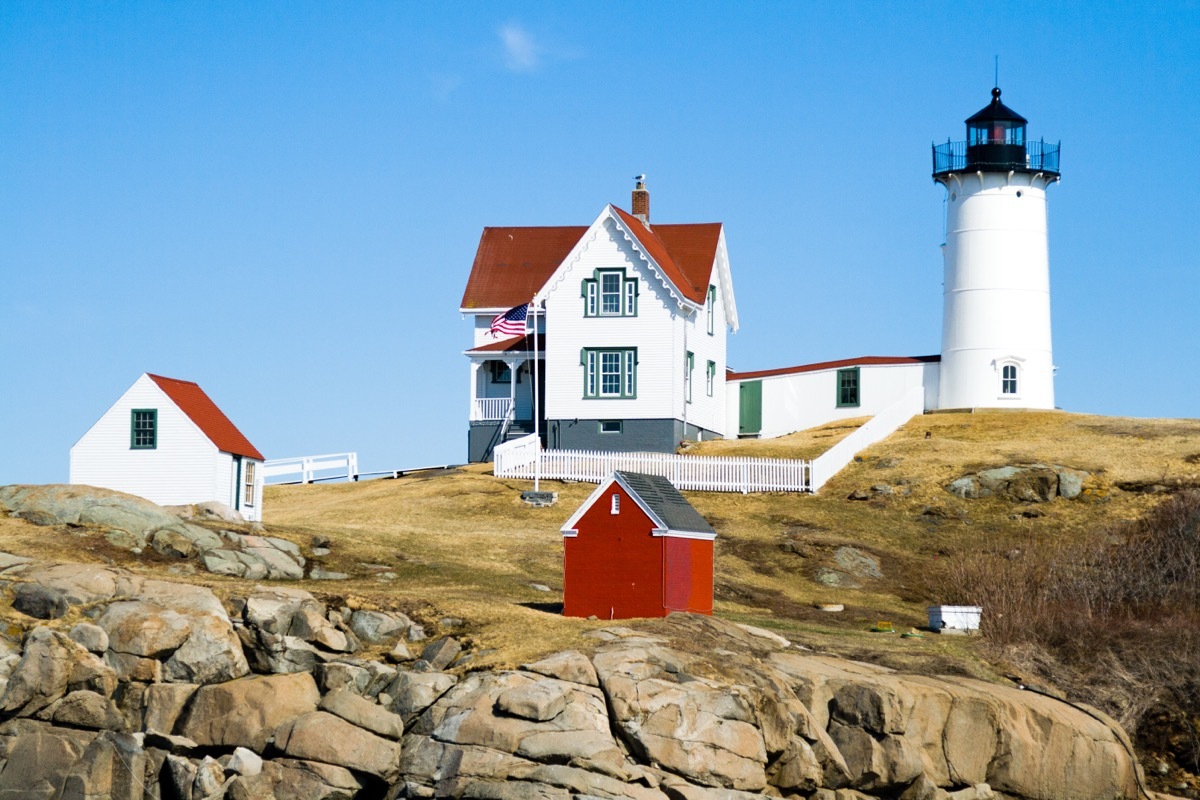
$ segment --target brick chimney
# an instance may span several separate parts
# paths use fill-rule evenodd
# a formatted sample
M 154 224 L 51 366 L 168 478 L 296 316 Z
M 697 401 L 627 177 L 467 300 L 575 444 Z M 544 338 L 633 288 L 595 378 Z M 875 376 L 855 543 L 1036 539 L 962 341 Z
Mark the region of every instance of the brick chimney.
M 632 214 L 636 217 L 644 224 L 649 225 L 650 197 L 645 185 L 645 174 L 636 176 L 636 186 L 632 193 Z

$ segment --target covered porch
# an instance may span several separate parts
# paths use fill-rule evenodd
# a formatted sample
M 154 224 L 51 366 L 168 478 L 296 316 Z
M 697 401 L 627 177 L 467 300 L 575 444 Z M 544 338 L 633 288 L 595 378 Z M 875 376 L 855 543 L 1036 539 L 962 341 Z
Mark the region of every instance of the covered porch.
M 495 446 L 507 440 L 532 433 L 535 429 L 534 361 L 536 347 L 537 369 L 537 409 L 540 417 L 536 429 L 545 434 L 545 386 L 544 335 L 539 334 L 536 340 L 530 335 L 482 345 L 465 352 L 470 361 L 469 461 L 489 461 Z

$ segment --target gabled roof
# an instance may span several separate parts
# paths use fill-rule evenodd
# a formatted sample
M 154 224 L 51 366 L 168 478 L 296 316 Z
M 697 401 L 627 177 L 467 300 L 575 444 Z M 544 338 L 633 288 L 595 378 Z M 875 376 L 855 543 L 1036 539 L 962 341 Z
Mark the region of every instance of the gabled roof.
M 528 302 L 552 275 L 586 231 L 588 226 L 566 226 L 562 227 L 488 227 L 484 229 L 460 306 L 462 310 L 509 308 Z
M 221 451 L 262 461 L 264 457 L 246 438 L 196 383 L 146 373 L 148 377 L 182 410 L 213 443 Z
M 484 229 L 460 307 L 461 310 L 509 308 L 530 300 L 547 282 L 587 231 L 589 226 L 568 226 L 564 227 L 517 227 Z M 630 232 L 641 249 L 656 263 L 666 277 L 685 298 L 699 305 L 706 302 L 722 228 L 721 223 L 683 224 L 655 224 L 651 229 L 625 210 L 610 206 L 615 214 Z
M 570 535 L 575 532 L 578 521 L 597 499 L 603 495 L 613 483 L 619 484 L 639 505 L 649 516 L 661 535 L 711 539 L 716 537 L 716 532 L 709 524 L 665 477 L 616 470 L 611 478 L 601 484 L 562 527 L 562 533 Z
M 872 366 L 903 365 L 923 363 L 938 363 L 941 359 L 941 355 L 930 355 L 928 356 L 902 357 L 891 357 L 869 356 L 765 370 L 742 372 L 726 371 L 726 381 L 745 380 L 857 366 Z
M 706 300 L 722 225 L 718 223 L 684 224 L 668 225 L 656 224 L 650 229 L 637 218 L 613 205 L 613 210 L 663 271 L 667 277 L 686 298 L 702 306 Z

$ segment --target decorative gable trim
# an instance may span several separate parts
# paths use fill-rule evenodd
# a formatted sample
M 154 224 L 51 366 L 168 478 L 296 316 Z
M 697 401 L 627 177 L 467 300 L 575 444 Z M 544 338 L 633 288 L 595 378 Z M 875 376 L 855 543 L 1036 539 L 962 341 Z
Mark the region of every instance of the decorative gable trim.
M 715 282 L 719 283 L 726 323 L 732 332 L 736 333 L 739 328 L 739 323 L 729 262 L 726 245 L 724 226 L 722 226 L 717 248 L 714 269 L 717 274 Z
M 621 234 L 639 256 L 666 291 L 675 299 L 677 306 L 682 307 L 699 308 L 700 306 L 684 296 L 676 286 L 667 277 L 661 267 L 646 250 L 644 246 L 636 236 L 612 210 L 612 206 L 610 205 L 605 208 L 613 227 Z
M 664 271 L 648 252 L 646 248 L 615 212 L 613 206 L 609 203 L 587 230 L 561 264 L 534 297 L 534 302 L 541 304 L 566 278 L 581 258 L 588 245 L 595 241 L 602 228 L 606 228 L 611 232 L 620 234 L 667 292 L 680 308 L 698 309 L 703 306 L 687 298 L 682 292 L 666 275 Z

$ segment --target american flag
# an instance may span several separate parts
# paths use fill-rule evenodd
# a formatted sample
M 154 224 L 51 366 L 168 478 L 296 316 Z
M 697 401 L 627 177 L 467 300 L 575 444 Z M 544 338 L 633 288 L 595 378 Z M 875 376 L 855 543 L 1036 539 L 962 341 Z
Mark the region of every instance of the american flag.
M 496 316 L 491 322 L 490 333 L 495 338 L 502 336 L 507 337 L 520 336 L 526 334 L 526 323 L 528 308 L 528 304 L 523 304 Z

